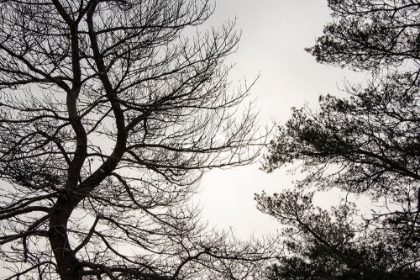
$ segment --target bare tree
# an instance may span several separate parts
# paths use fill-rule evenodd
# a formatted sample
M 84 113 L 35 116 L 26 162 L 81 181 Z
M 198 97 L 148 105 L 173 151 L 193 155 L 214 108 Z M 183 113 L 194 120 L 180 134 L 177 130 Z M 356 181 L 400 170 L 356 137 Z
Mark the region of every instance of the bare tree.
M 0 29 L 0 176 L 4 182 L 0 189 L 0 255 L 16 279 L 22 276 L 44 279 L 199 279 L 203 277 L 236 279 L 250 277 L 261 265 L 252 261 L 264 259 L 264 247 L 237 242 L 228 235 L 209 231 L 197 221 L 199 212 L 188 203 L 203 173 L 208 169 L 249 164 L 257 156 L 262 138 L 256 133 L 255 116 L 248 108 L 238 121 L 236 117 L 239 105 L 249 93 L 249 86 L 230 93 L 227 77 L 230 67 L 223 64 L 225 58 L 236 50 L 239 38 L 233 29 L 233 23 L 190 37 L 181 36 L 181 30 L 203 24 L 214 10 L 207 0 L 170 0 L 110 1 L 18 0 L 1 2 Z

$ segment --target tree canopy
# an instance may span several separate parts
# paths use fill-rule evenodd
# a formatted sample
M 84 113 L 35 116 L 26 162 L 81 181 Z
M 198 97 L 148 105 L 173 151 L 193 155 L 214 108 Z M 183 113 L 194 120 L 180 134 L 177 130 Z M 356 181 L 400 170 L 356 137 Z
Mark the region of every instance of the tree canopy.
M 391 1 L 328 0 L 332 13 L 333 21 L 326 25 L 323 36 L 317 39 L 315 46 L 307 49 L 319 62 L 369 72 L 372 76 L 366 86 L 345 82 L 344 91 L 348 97 L 321 96 L 318 110 L 312 110 L 307 106 L 300 109 L 293 109 L 293 115 L 284 126 L 279 126 L 279 133 L 271 143 L 263 168 L 269 172 L 287 165 L 292 165 L 304 171 L 307 175 L 305 179 L 298 181 L 293 191 L 285 191 L 271 196 L 264 193 L 256 196 L 259 210 L 276 218 L 287 227 L 283 232 L 286 245 L 285 253 L 280 254 L 278 263 L 268 269 L 268 279 L 420 279 L 418 258 L 420 235 L 419 213 L 420 201 L 420 80 L 419 75 L 420 55 L 420 2 L 407 0 Z M 313 192 L 337 188 L 348 193 L 368 196 L 379 208 L 372 209 L 372 213 L 357 213 L 356 206 L 345 200 L 329 211 L 312 205 Z
M 417 0 L 399 0 L 395 1 L 387 0 L 328 0 L 328 5 L 332 12 L 333 21 L 325 26 L 323 31 L 324 35 L 318 38 L 315 46 L 307 49 L 315 57 L 318 62 L 343 67 L 348 67 L 358 70 L 377 70 L 390 65 L 399 66 L 407 61 L 416 62 L 420 59 L 419 46 L 419 24 L 418 20 L 419 4 Z
M 258 272 L 267 249 L 256 243 L 237 242 L 229 235 L 208 230 L 198 221 L 199 211 L 187 203 L 204 171 L 214 168 L 244 165 L 253 161 L 260 150 L 262 139 L 257 133 L 256 116 L 247 108 L 239 118 L 241 102 L 249 95 L 249 87 L 232 89 L 227 78 L 230 67 L 224 64 L 224 59 L 236 50 L 239 39 L 232 22 L 207 32 L 194 32 L 194 28 L 207 20 L 215 8 L 207 0 L 81 1 L 42 0 L 32 1 L 11 1 L 1 1 L 0 25 L 0 177 L 3 182 L 0 189 L 0 257 L 11 273 L 10 280 L 22 277 L 45 279 L 163 279 L 246 278 Z

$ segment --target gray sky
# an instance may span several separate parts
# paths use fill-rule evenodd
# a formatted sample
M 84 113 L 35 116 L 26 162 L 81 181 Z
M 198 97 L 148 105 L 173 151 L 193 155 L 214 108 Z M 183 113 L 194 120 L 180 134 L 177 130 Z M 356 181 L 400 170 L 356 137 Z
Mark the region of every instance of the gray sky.
M 312 56 L 305 52 L 303 48 L 313 46 L 316 37 L 321 35 L 323 26 L 330 20 L 327 0 L 216 0 L 217 5 L 215 13 L 205 25 L 216 27 L 222 25 L 225 21 L 237 18 L 237 29 L 243 32 L 238 52 L 231 56 L 228 62 L 237 64 L 229 75 L 234 85 L 245 78 L 250 81 L 260 74 L 260 78 L 252 91 L 252 97 L 256 99 L 256 108 L 260 110 L 261 124 L 271 124 L 271 118 L 282 124 L 289 118 L 293 106 L 300 107 L 306 103 L 316 109 L 319 94 L 343 94 L 337 89 L 344 77 L 350 81 L 363 80 L 364 75 L 329 66 L 317 64 Z M 228 170 L 214 170 L 206 174 L 200 186 L 201 192 L 194 198 L 203 206 L 202 217 L 204 221 L 208 221 L 210 226 L 220 230 L 232 230 L 239 237 L 245 239 L 254 233 L 258 237 L 275 231 L 280 225 L 267 215 L 262 214 L 255 208 L 254 194 L 265 190 L 269 194 L 291 186 L 291 182 L 295 177 L 286 174 L 285 170 L 278 170 L 269 175 L 258 169 L 262 165 L 258 163 L 250 166 Z M 338 200 L 336 191 L 327 198 L 329 202 Z M 328 204 L 325 196 L 317 201 L 324 205 Z
M 230 76 L 234 85 L 245 78 L 251 80 L 260 74 L 260 78 L 252 91 L 252 97 L 257 99 L 256 106 L 260 111 L 261 124 L 270 123 L 270 118 L 282 124 L 291 116 L 291 107 L 301 107 L 307 102 L 311 108 L 317 108 L 319 94 L 346 95 L 337 88 L 342 87 L 344 77 L 351 82 L 365 81 L 364 74 L 316 63 L 314 58 L 303 49 L 313 46 L 316 38 L 322 34 L 323 26 L 331 21 L 330 12 L 327 6 L 327 0 L 218 0 L 215 13 L 207 24 L 216 27 L 229 19 L 237 18 L 237 28 L 243 32 L 238 52 L 231 56 L 229 62 L 236 64 Z M 269 194 L 291 186 L 291 181 L 297 177 L 286 175 L 286 170 L 278 170 L 269 175 L 259 170 L 260 162 L 250 166 L 228 170 L 214 170 L 205 175 L 200 187 L 201 192 L 194 198 L 202 204 L 202 218 L 211 226 L 221 230 L 232 230 L 238 237 L 245 238 L 252 234 L 259 236 L 273 232 L 279 227 L 276 221 L 258 211 L 253 199 L 254 193 L 260 193 L 263 189 Z M 331 205 L 338 200 L 338 192 L 333 192 L 326 196 L 320 197 L 315 201 L 324 206 Z

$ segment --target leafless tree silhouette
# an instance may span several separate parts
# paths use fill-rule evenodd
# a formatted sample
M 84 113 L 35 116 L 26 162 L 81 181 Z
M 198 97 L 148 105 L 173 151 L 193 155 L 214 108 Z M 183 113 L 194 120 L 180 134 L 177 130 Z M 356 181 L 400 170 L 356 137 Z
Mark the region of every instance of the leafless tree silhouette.
M 227 23 L 219 29 L 184 37 L 180 33 L 185 29 L 192 34 L 195 27 L 205 22 L 215 8 L 206 0 L 174 0 L 104 1 L 29 0 L 25 1 L 0 1 L 0 175 L 3 182 L 0 191 L 0 255 L 12 274 L 10 278 L 29 277 L 45 279 L 203 279 L 203 277 L 237 279 L 249 277 L 262 265 L 255 261 L 264 259 L 265 249 L 258 244 L 237 242 L 229 234 L 219 234 L 206 229 L 198 220 L 199 212 L 188 203 L 204 171 L 214 168 L 244 165 L 253 161 L 259 152 L 262 137 L 257 134 L 256 117 L 247 106 L 238 119 L 239 105 L 249 93 L 249 86 L 231 90 L 227 77 L 230 67 L 224 65 L 224 59 L 236 50 L 239 38 L 233 29 L 234 23 Z

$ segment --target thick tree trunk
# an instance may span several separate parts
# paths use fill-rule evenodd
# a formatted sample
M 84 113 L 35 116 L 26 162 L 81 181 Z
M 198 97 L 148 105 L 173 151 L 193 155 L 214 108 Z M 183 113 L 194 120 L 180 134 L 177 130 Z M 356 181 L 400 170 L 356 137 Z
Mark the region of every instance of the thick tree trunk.
M 77 280 L 82 279 L 82 271 L 83 269 L 70 246 L 67 231 L 67 223 L 71 213 L 74 208 L 71 203 L 65 196 L 61 196 L 57 201 L 51 213 L 50 224 L 50 228 L 48 233 L 50 245 L 55 257 L 57 266 L 58 272 L 62 280 Z

